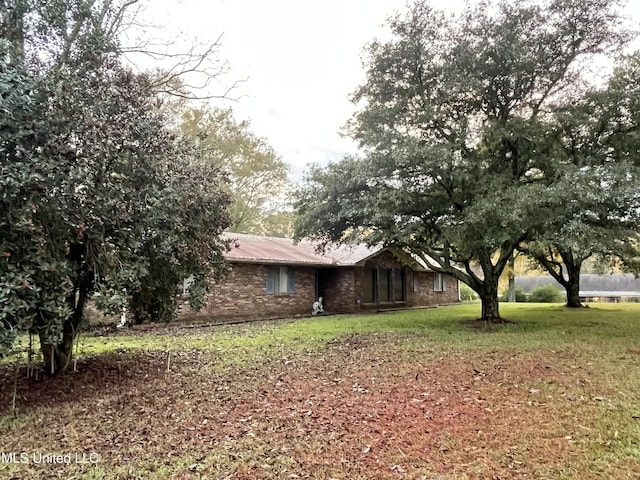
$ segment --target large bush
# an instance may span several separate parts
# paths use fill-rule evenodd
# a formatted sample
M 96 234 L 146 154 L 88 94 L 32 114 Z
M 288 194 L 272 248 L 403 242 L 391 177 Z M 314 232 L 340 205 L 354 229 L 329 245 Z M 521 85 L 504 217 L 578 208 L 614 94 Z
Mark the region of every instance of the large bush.
M 527 302 L 527 297 L 526 292 L 521 288 L 516 286 L 515 291 L 515 301 L 521 303 Z M 501 300 L 507 302 L 509 297 L 509 290 L 507 289 L 502 293 L 501 298 Z
M 0 8 L 0 354 L 8 349 L 17 331 L 30 331 L 38 336 L 47 372 L 55 373 L 68 368 L 87 304 L 97 292 L 96 306 L 106 313 L 117 313 L 125 306 L 132 307 L 137 320 L 170 320 L 174 312 L 176 283 L 193 274 L 197 291 L 204 292 L 206 276 L 220 277 L 224 271 L 224 253 L 228 244 L 219 236 L 229 225 L 226 177 L 216 166 L 200 164 L 196 147 L 177 138 L 161 108 L 153 76 L 132 73 L 117 53 L 117 46 L 108 39 L 109 27 L 102 23 L 111 13 L 112 1 L 19 1 L 13 14 L 20 20 L 7 23 L 5 1 Z M 189 302 L 198 307 L 203 296 L 192 295 Z
M 560 292 L 558 288 L 553 285 L 543 285 L 545 286 L 540 286 L 533 289 L 529 298 L 529 302 L 540 303 L 560 303 L 564 301 L 564 296 Z

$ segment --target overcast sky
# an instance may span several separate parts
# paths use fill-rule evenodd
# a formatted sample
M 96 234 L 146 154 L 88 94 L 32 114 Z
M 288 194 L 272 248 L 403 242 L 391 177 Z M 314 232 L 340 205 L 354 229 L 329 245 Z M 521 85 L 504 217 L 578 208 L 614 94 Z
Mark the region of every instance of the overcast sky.
M 376 37 L 384 36 L 384 20 L 395 11 L 404 9 L 407 0 L 152 0 L 152 15 L 163 28 L 163 33 L 180 38 L 197 38 L 203 41 L 213 41 L 222 34 L 220 54 L 229 61 L 231 70 L 224 82 L 246 79 L 233 94 L 241 96 L 237 102 L 213 101 L 216 106 L 232 106 L 238 119 L 249 119 L 256 134 L 265 138 L 290 166 L 290 177 L 297 182 L 308 164 L 339 160 L 345 153 L 356 151 L 352 141 L 340 137 L 339 132 L 355 109 L 347 97 L 365 80 L 360 58 L 364 45 Z M 462 10 L 464 0 L 431 0 L 434 7 L 453 11 Z M 639 20 L 640 2 L 630 0 L 629 13 Z M 216 86 L 222 93 L 225 83 Z

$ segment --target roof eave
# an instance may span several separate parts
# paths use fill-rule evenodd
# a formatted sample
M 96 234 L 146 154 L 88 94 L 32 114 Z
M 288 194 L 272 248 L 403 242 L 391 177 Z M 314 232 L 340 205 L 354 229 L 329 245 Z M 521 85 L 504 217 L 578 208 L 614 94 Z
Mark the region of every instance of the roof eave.
M 324 267 L 333 266 L 334 264 L 327 262 L 296 261 L 279 259 L 269 259 L 247 258 L 241 258 L 225 257 L 225 260 L 229 263 L 261 264 L 266 265 L 291 265 L 317 267 Z

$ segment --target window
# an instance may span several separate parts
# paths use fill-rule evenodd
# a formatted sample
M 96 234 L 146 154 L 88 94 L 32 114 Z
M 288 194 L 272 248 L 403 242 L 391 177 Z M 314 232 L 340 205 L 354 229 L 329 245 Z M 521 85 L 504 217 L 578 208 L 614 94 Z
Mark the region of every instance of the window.
M 377 270 L 369 267 L 364 270 L 363 283 L 363 303 L 377 303 Z
M 441 273 L 435 273 L 434 282 L 434 291 L 440 292 L 445 291 L 446 283 L 445 285 L 444 275 Z
M 268 294 L 295 293 L 295 280 L 294 271 L 292 268 L 284 266 L 279 266 L 277 267 L 268 267 L 266 277 L 266 290 Z
M 392 269 L 379 269 L 379 287 L 378 294 L 379 302 L 389 302 L 393 299 L 391 298 L 392 292 Z
M 394 296 L 394 301 L 399 302 L 406 301 L 406 271 L 403 269 L 395 269 L 394 272 L 393 284 Z
M 181 291 L 181 295 L 184 297 L 188 297 L 190 294 L 190 288 L 193 283 L 194 283 L 195 279 L 193 275 L 190 275 L 190 276 L 184 279 L 183 280 L 181 284 L 178 284 L 178 287 Z

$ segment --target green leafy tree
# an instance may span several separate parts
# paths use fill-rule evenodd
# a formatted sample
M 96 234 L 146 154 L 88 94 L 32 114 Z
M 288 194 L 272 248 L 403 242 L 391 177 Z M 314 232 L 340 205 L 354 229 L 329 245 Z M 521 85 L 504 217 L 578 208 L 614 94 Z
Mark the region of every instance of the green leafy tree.
M 471 289 L 470 287 L 465 284 L 460 284 L 460 300 L 468 302 L 477 301 L 479 298 L 476 292 Z
M 193 150 L 177 140 L 166 126 L 150 77 L 133 73 L 121 65 L 117 46 L 105 30 L 105 19 L 118 12 L 108 8 L 112 2 L 50 2 L 26 4 L 22 33 L 10 32 L 0 43 L 0 126 L 0 150 L 2 193 L 0 200 L 0 326 L 6 331 L 29 330 L 38 335 L 46 369 L 53 373 L 64 370 L 70 363 L 74 341 L 80 328 L 86 303 L 95 293 L 100 293 L 98 307 L 113 313 L 126 304 L 133 306 L 137 319 L 165 320 L 171 318 L 177 281 L 193 273 L 196 278 L 195 291 L 202 291 L 206 274 L 221 275 L 226 244 L 219 236 L 228 225 L 228 196 L 223 190 L 224 175 L 214 167 L 194 162 Z M 39 35 L 49 31 L 45 45 Z
M 555 131 L 550 136 L 558 147 L 554 153 L 558 166 L 552 194 L 558 204 L 550 211 L 546 223 L 534 241 L 521 246 L 520 250 L 532 257 L 554 277 L 567 291 L 567 307 L 580 307 L 579 286 L 582 264 L 590 257 L 597 256 L 610 262 L 620 261 L 629 268 L 637 270 L 638 247 L 640 239 L 640 199 L 637 192 L 640 181 L 640 161 L 637 155 L 640 145 L 640 92 L 636 75 L 640 73 L 640 54 L 627 57 L 619 64 L 605 88 L 590 91 L 582 99 L 555 112 Z
M 235 121 L 231 109 L 218 109 L 210 108 L 186 108 L 182 114 L 180 130 L 185 138 L 196 145 L 199 151 L 199 157 L 202 162 L 216 167 L 226 172 L 229 178 L 228 188 L 233 201 L 231 208 L 231 230 L 239 233 L 282 234 L 290 230 L 290 217 L 286 213 L 286 200 L 290 187 L 287 176 L 288 170 L 286 165 L 264 138 L 258 137 L 252 133 L 248 121 Z
M 548 113 L 580 97 L 581 67 L 594 55 L 614 52 L 629 39 L 620 24 L 616 0 L 551 0 L 543 2 L 480 2 L 457 17 L 446 16 L 422 0 L 413 4 L 405 14 L 399 14 L 388 21 L 393 37 L 387 42 L 374 41 L 368 46 L 366 58 L 366 80 L 353 97 L 359 108 L 350 125 L 350 132 L 364 150 L 363 158 L 348 158 L 324 168 L 312 168 L 298 197 L 296 235 L 313 237 L 328 243 L 362 239 L 369 243 L 396 244 L 421 257 L 433 270 L 450 274 L 475 290 L 481 298 L 483 320 L 499 321 L 498 280 L 517 246 L 536 235 L 549 211 L 548 187 L 555 177 L 554 146 L 548 142 L 549 122 Z

